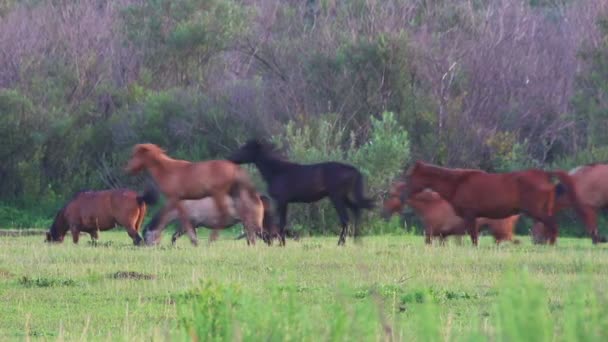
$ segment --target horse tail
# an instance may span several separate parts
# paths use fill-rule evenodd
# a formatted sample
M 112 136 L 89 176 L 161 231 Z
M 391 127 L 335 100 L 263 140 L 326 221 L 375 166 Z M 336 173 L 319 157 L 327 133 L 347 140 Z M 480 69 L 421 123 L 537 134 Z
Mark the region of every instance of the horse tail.
M 144 192 L 136 197 L 137 202 L 141 207 L 142 203 L 144 203 L 150 205 L 155 205 L 158 200 L 158 193 L 155 188 L 151 187 L 147 187 Z
M 549 173 L 557 177 L 561 184 L 556 185 L 555 190 L 556 196 L 560 196 L 562 192 L 565 192 L 572 205 L 577 213 L 581 218 L 586 226 L 594 242 L 599 240 L 598 232 L 597 231 L 597 227 L 589 227 L 586 211 L 577 193 L 575 184 L 570 175 L 563 171 L 554 171 Z
M 355 183 L 354 194 L 356 203 L 359 208 L 366 209 L 373 209 L 375 206 L 374 199 L 366 198 L 364 192 L 364 180 L 362 174 L 356 169 Z

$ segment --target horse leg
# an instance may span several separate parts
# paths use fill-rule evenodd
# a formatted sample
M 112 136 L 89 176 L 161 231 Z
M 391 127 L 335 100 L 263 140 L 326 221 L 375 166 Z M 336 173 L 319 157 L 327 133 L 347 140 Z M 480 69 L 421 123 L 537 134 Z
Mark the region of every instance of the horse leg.
M 91 237 L 92 244 L 95 246 L 97 245 L 98 235 L 98 230 L 94 230 L 89 233 Z
M 342 229 L 338 243 L 338 245 L 344 245 L 345 243 L 347 231 L 348 223 L 348 213 L 344 202 L 341 198 L 334 196 L 330 197 L 332 203 L 338 214 L 340 219 Z
M 128 235 L 132 238 L 134 246 L 135 245 L 141 245 L 141 244 L 143 240 L 141 236 L 139 234 L 137 230 L 134 225 L 130 225 L 126 227 L 126 228 Z
M 219 230 L 213 229 L 209 237 L 209 243 L 213 242 L 217 240 L 219 235 Z
M 70 226 L 70 231 L 72 235 L 73 241 L 74 244 L 78 244 L 79 239 L 80 231 L 77 226 Z
M 469 214 L 464 219 L 464 223 L 468 230 L 472 242 L 474 246 L 478 246 L 478 235 L 479 233 L 475 217 Z
M 428 225 L 426 225 L 425 228 L 425 244 L 430 245 L 432 244 L 432 238 L 433 230 L 432 226 Z
M 280 245 L 284 247 L 286 243 L 285 238 L 285 229 L 287 216 L 288 208 L 288 203 L 284 203 L 280 202 L 282 203 L 277 203 L 277 209 L 279 217 L 279 235 Z
M 546 239 L 550 245 L 554 245 L 558 234 L 558 230 L 556 220 L 554 216 L 545 216 L 547 217 L 540 218 L 539 221 L 540 221 L 544 224 L 545 228 L 546 235 Z
M 213 227 L 211 227 L 212 231 L 209 237 L 209 244 L 217 240 L 219 234 L 219 230 L 225 228 L 229 213 L 228 208 L 224 200 L 224 196 L 220 194 L 216 194 L 212 196 L 215 203 L 216 207 L 218 211 L 218 216 L 219 218 L 217 224 Z
M 349 196 L 345 196 L 344 200 L 347 207 L 352 211 L 354 216 L 353 235 L 354 240 L 357 241 L 359 237 L 359 225 L 361 214 L 361 209 L 353 202 L 347 197 Z
M 439 241 L 440 246 L 445 246 L 446 244 L 447 236 L 445 235 L 440 235 L 439 239 L 440 243 Z
M 593 244 L 601 243 L 600 238 L 598 230 L 597 217 L 597 213 L 594 207 L 586 206 L 584 208 L 585 217 L 584 217 L 586 228 L 592 239 Z
M 171 204 L 177 209 L 181 222 L 182 228 L 189 236 L 193 245 L 196 246 L 198 245 L 198 240 L 197 235 L 189 219 L 188 220 L 188 215 L 185 209 L 179 201 L 175 201 Z
M 175 245 L 177 239 L 183 235 L 184 233 L 183 228 L 182 230 L 180 226 L 179 228 L 177 228 L 175 232 L 172 236 L 171 242 L 173 246 L 174 245 Z

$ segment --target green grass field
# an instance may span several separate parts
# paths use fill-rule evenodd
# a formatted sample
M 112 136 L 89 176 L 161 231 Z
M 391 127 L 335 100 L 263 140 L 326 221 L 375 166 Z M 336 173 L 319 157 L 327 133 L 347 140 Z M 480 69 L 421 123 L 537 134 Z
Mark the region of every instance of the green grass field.
M 53 340 L 184 340 L 196 337 L 200 340 L 275 341 L 393 340 L 406 341 L 539 341 L 608 340 L 608 246 L 592 246 L 589 239 L 560 239 L 557 247 L 532 246 L 528 237 L 520 237 L 522 244 L 494 247 L 491 237 L 482 237 L 480 248 L 473 248 L 468 240 L 461 246 L 451 243 L 446 246 L 425 246 L 421 236 L 387 236 L 365 237 L 359 246 L 349 239 L 345 248 L 336 247 L 337 237 L 305 238 L 298 242 L 289 241 L 286 248 L 258 246 L 249 249 L 243 240 L 235 241 L 226 236 L 212 246 L 205 243 L 196 248 L 191 247 L 187 238 L 181 239 L 176 247 L 170 247 L 167 235 L 159 248 L 133 248 L 125 231 L 102 232 L 99 246 L 91 246 L 84 235 L 77 247 L 67 240 L 61 245 L 46 245 L 42 236 L 0 237 L 0 340 L 44 339 Z

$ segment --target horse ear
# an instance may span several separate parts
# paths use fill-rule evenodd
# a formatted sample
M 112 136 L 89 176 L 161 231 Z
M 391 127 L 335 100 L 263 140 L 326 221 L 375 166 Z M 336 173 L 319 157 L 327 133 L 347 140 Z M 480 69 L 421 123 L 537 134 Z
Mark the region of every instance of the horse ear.
M 150 150 L 150 148 L 145 144 L 138 144 L 134 146 L 133 153 L 134 155 L 139 154 L 144 154 L 149 152 Z

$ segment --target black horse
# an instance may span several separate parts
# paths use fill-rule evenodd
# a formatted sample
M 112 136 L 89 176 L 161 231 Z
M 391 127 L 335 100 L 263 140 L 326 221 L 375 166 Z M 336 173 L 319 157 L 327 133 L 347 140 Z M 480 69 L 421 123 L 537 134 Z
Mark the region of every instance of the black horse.
M 363 176 L 355 167 L 347 164 L 335 162 L 328 162 L 304 165 L 291 162 L 281 157 L 276 151 L 273 145 L 259 140 L 250 140 L 232 154 L 228 159 L 238 164 L 251 163 L 255 164 L 267 184 L 269 194 L 275 202 L 279 218 L 279 226 L 281 245 L 285 245 L 285 229 L 288 207 L 288 203 L 310 203 L 329 197 L 340 218 L 342 229 L 338 243 L 339 246 L 345 243 L 349 218 L 347 208 L 353 212 L 355 217 L 354 234 L 356 240 L 358 236 L 358 223 L 362 209 L 371 209 L 375 206 L 372 200 L 364 197 Z

